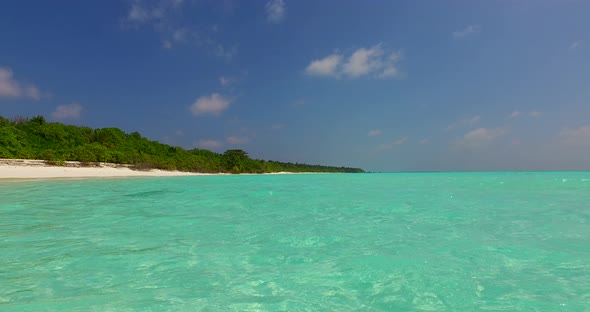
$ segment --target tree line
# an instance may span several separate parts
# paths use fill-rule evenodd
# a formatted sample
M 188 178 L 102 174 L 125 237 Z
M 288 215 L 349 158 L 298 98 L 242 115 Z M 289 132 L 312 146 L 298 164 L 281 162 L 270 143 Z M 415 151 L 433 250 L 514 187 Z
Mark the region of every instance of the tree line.
M 188 150 L 154 141 L 141 136 L 138 132 L 127 133 L 117 128 L 106 128 L 94 129 L 87 127 L 68 125 L 56 122 L 47 122 L 43 116 L 37 116 L 32 118 L 16 117 L 9 120 L 0 115 L 0 158 L 21 159 L 38 159 L 45 160 L 53 164 L 62 164 L 66 161 L 79 161 L 85 163 L 105 162 L 131 165 L 133 169 L 144 170 L 155 169 L 210 173 L 255 173 L 286 172 L 339 172 L 356 173 L 364 171 L 358 168 L 338 167 L 251 159 L 246 152 L 238 149 L 228 150 L 222 154 L 199 148 Z

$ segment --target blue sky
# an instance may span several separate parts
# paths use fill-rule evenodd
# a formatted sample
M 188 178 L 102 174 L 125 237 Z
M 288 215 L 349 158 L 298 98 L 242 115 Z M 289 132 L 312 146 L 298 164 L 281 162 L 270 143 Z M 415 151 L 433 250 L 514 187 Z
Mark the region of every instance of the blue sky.
M 54 121 L 98 127 L 118 127 L 128 132 L 137 131 L 154 140 L 187 148 L 202 147 L 220 152 L 232 148 L 243 148 L 256 158 L 360 167 L 373 171 L 429 170 L 557 170 L 590 169 L 590 1 L 299 1 L 279 0 L 250 1 L 224 0 L 21 1 L 3 1 L 0 12 L 0 116 L 41 114 Z

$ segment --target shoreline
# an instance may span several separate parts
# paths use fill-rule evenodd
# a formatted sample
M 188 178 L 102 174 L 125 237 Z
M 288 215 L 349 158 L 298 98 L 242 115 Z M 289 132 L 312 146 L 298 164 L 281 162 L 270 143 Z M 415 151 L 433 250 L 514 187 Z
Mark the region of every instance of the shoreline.
M 0 182 L 7 182 L 62 179 L 80 179 L 103 178 L 155 177 L 201 176 L 233 175 L 226 173 L 203 173 L 174 171 L 170 171 L 155 169 L 144 171 L 131 169 L 129 165 L 124 164 L 102 163 L 85 163 L 74 161 L 63 162 L 63 166 L 49 164 L 43 160 L 13 159 L 0 159 Z M 290 172 L 274 172 L 264 174 L 298 174 Z M 250 173 L 245 173 L 237 175 L 250 175 Z

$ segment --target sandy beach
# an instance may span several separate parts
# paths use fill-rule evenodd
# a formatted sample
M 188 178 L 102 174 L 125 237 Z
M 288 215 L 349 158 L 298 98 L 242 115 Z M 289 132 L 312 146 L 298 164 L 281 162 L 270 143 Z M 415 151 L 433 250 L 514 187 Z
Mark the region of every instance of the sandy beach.
M 0 180 L 27 179 L 43 179 L 66 178 L 100 178 L 123 177 L 155 177 L 178 176 L 212 175 L 204 173 L 195 173 L 175 171 L 153 170 L 145 171 L 131 170 L 128 166 L 124 165 L 105 163 L 96 163 L 89 167 L 79 162 L 69 161 L 64 163 L 63 166 L 55 166 L 47 164 L 44 160 L 39 160 L 5 159 L 0 159 Z

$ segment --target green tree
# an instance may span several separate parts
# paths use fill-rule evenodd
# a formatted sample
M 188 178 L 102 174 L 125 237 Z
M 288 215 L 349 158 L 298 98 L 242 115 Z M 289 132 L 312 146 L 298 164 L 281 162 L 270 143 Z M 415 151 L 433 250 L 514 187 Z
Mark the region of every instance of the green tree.
M 13 158 L 18 156 L 17 151 L 22 148 L 22 147 L 18 139 L 17 133 L 17 129 L 11 126 L 2 126 L 0 129 L 0 158 Z
M 225 167 L 227 171 L 234 173 L 238 173 L 244 171 L 242 167 L 244 162 L 249 159 L 247 152 L 240 149 L 234 149 L 230 150 L 226 150 L 223 154 L 224 167 Z
M 1 116 L 0 117 L 0 127 L 3 127 L 11 125 L 11 124 L 10 120 L 7 119 Z
M 29 123 L 37 124 L 38 125 L 42 125 L 46 123 L 46 121 L 44 117 L 40 115 L 34 117 L 29 120 Z
M 87 127 L 81 127 L 54 122 L 48 123 L 43 116 L 37 116 L 30 119 L 23 117 L 15 117 L 10 120 L 0 116 L 0 158 L 7 158 L 44 159 L 52 161 L 59 161 L 70 160 L 88 162 L 112 162 L 126 164 L 130 164 L 139 169 L 149 169 L 153 168 L 199 172 L 214 172 L 255 173 L 285 171 L 298 172 L 308 171 L 325 172 L 362 172 L 362 169 L 286 163 L 251 159 L 246 151 L 239 149 L 228 150 L 222 154 L 202 149 L 187 150 L 153 141 L 143 137 L 137 132 L 128 134 L 117 128 L 92 129 Z
M 106 147 L 111 148 L 116 147 L 120 145 L 124 142 L 126 135 L 123 131 L 117 128 L 103 128 L 94 130 L 93 137 L 93 141 L 98 143 Z

